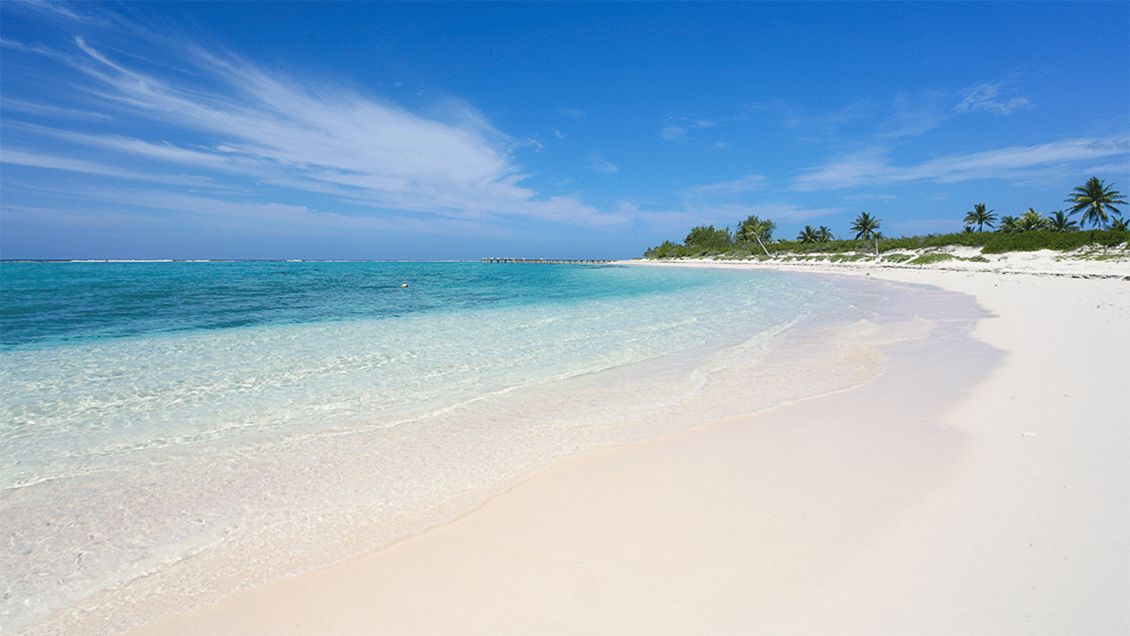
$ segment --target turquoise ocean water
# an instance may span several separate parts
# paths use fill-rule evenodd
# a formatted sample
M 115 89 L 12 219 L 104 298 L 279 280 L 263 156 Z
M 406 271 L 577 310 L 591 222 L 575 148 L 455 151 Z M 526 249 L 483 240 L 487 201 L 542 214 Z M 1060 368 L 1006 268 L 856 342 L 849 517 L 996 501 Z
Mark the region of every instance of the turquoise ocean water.
M 244 587 L 342 559 L 460 514 L 539 469 L 595 447 L 645 439 L 849 383 L 875 372 L 876 360 L 859 353 L 857 366 L 819 367 L 833 340 L 820 340 L 821 330 L 857 326 L 874 314 L 876 291 L 812 277 L 775 273 L 619 266 L 459 263 L 280 262 L 0 263 L 0 515 L 2 519 L 0 627 L 5 631 L 55 632 L 121 629 L 165 612 L 203 603 Z

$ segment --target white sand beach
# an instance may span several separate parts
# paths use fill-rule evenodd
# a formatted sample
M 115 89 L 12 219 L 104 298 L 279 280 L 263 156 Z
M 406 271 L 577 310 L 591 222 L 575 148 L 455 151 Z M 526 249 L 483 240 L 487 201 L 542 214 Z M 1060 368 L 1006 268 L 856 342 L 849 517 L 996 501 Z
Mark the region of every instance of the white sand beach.
M 856 387 L 647 442 L 608 449 L 569 461 L 519 485 L 459 519 L 347 562 L 237 594 L 209 607 L 149 624 L 137 634 L 727 634 L 732 633 L 1113 634 L 1130 632 L 1130 282 L 1130 264 L 1122 262 L 1055 261 L 1054 256 L 1035 254 L 989 262 L 946 262 L 929 267 L 812 263 L 686 262 L 638 266 L 785 268 L 931 285 L 973 296 L 989 315 L 973 329 L 974 346 L 948 347 L 956 338 L 939 322 L 936 338 L 889 346 L 887 367 L 875 381 Z

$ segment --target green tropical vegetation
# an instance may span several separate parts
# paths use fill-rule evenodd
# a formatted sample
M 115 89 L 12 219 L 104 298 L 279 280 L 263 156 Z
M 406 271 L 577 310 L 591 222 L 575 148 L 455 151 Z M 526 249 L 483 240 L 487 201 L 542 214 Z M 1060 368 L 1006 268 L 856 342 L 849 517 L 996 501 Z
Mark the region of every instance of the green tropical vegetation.
M 756 239 L 766 242 L 772 241 L 772 233 L 776 228 L 776 224 L 770 220 L 761 220 L 756 215 L 752 215 L 740 223 L 735 234 L 735 239 L 739 242 L 749 242 Z
M 1081 226 L 1089 222 L 1096 226 L 1105 229 L 1109 221 L 1108 210 L 1120 217 L 1122 213 L 1114 204 L 1126 205 L 1126 201 L 1119 191 L 1113 190 L 1113 186 L 1107 187 L 1104 181 L 1092 176 L 1083 186 L 1076 187 L 1072 193 L 1065 201 L 1076 204 L 1072 207 L 1070 214 L 1083 213 L 1081 217 Z
M 740 243 L 748 243 L 752 240 L 756 241 L 768 257 L 768 251 L 764 244 L 772 240 L 772 232 L 776 229 L 776 224 L 770 220 L 761 220 L 755 215 L 751 215 L 744 221 L 739 224 L 735 237 L 736 241 Z
M 886 252 L 955 246 L 977 247 L 984 254 L 1047 249 L 1066 251 L 1095 246 L 1105 250 L 1125 243 L 1130 250 L 1130 231 L 1117 206 L 1127 203 L 1122 195 L 1100 179 L 1091 178 L 1082 186 L 1075 188 L 1067 201 L 1075 204 L 1070 211 L 1057 211 L 1044 216 L 1032 208 L 1017 216 L 1006 215 L 997 220 L 994 210 L 979 202 L 964 218 L 964 229 L 961 233 L 893 238 L 887 238 L 878 232 L 881 221 L 867 212 L 860 212 L 850 227 L 851 239 L 835 239 L 831 227 L 806 225 L 794 240 L 772 238 L 777 226 L 773 221 L 752 216 L 738 223 L 735 230 L 707 225 L 693 228 L 681 244 L 669 241 L 645 251 L 645 257 L 658 259 L 691 257 L 754 258 L 760 259 L 778 257 L 803 260 L 815 257 L 834 261 L 880 258 L 884 261 L 922 263 L 959 258 L 951 255 L 926 258 L 897 254 L 882 255 Z M 1079 224 L 1069 217 L 1082 212 Z M 1091 224 L 1094 229 L 1086 230 L 1080 226 Z M 979 255 L 964 260 L 983 260 Z M 982 228 L 996 225 L 992 232 Z M 858 252 L 874 252 L 870 256 Z
M 1048 229 L 1049 225 L 1048 220 L 1043 217 L 1032 208 L 1029 208 L 1029 210 L 1016 220 L 1017 231 L 1024 232 L 1038 230 Z
M 868 212 L 861 212 L 854 222 L 850 229 L 855 235 L 855 239 L 867 240 L 879 237 L 877 231 L 880 226 L 880 220 L 870 216 Z
M 1079 229 L 1078 225 L 1073 221 L 1069 220 L 1069 215 L 1062 211 L 1055 211 L 1048 218 L 1048 229 L 1059 232 L 1072 232 Z
M 733 237 L 728 228 L 717 229 L 712 225 L 707 226 L 700 226 L 693 228 L 684 240 L 684 245 L 696 245 L 708 249 L 718 250 L 728 248 L 733 245 Z
M 878 231 L 880 224 L 880 220 L 876 218 L 871 217 L 868 212 L 861 212 L 852 225 L 850 229 L 855 235 L 855 240 L 874 240 L 875 255 L 879 255 L 878 243 L 882 236 Z
M 820 226 L 818 229 L 811 226 L 805 226 L 798 236 L 796 240 L 803 244 L 828 243 L 834 239 L 832 232 L 827 226 Z
M 967 227 L 971 229 L 975 223 L 977 226 L 977 231 L 983 231 L 983 227 L 987 225 L 992 228 L 996 220 L 993 210 L 987 210 L 985 203 L 979 203 L 974 205 L 974 210 L 967 213 L 964 221 Z

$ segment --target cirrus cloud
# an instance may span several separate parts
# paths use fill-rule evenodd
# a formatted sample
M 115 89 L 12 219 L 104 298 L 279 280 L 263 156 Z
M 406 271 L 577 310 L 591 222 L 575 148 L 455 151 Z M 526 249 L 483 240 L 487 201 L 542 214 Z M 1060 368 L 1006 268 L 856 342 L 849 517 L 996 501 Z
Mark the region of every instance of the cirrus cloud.
M 736 180 L 686 188 L 675 192 L 679 195 L 688 198 L 719 197 L 728 197 L 763 188 L 768 180 L 764 175 L 751 174 Z
M 905 166 L 892 165 L 886 155 L 886 150 L 876 148 L 854 153 L 812 169 L 794 179 L 793 188 L 801 190 L 839 189 L 920 181 L 945 183 L 986 178 L 1011 179 L 1025 179 L 1031 170 L 1081 161 L 1107 158 L 1130 153 L 1130 138 L 1123 135 L 1103 138 L 1083 138 L 1063 140 L 1039 145 L 1010 147 L 974 153 L 941 157 L 915 165 Z
M 597 209 L 567 197 L 542 198 L 534 190 L 518 185 L 526 178 L 509 150 L 523 145 L 496 129 L 473 106 L 452 97 L 432 106 L 430 118 L 382 99 L 324 83 L 302 83 L 237 58 L 182 44 L 165 52 L 192 72 L 159 75 L 135 68 L 98 46 L 94 37 L 75 36 L 76 53 L 53 52 L 79 73 L 71 90 L 90 101 L 82 110 L 51 105 L 59 114 L 95 112 L 101 116 L 92 123 L 88 115 L 46 125 L 6 122 L 23 134 L 6 142 L 2 161 L 123 180 L 168 182 L 167 173 L 189 173 L 199 184 L 224 184 L 239 179 L 253 189 L 278 188 L 314 195 L 329 195 L 324 206 L 359 206 L 363 215 L 405 214 L 452 219 L 481 220 L 504 215 L 523 216 L 589 227 L 608 227 Z M 147 121 L 145 127 L 115 128 L 114 121 Z M 616 170 L 605 161 L 604 172 Z

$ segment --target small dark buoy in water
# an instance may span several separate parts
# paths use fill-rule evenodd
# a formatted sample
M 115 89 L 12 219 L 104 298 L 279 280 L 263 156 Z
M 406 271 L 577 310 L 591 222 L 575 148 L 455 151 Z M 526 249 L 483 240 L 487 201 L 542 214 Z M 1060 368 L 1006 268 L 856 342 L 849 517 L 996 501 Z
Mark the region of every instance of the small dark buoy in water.
M 407 283 L 403 283 L 401 286 L 401 288 L 407 288 L 408 286 L 408 284 Z

